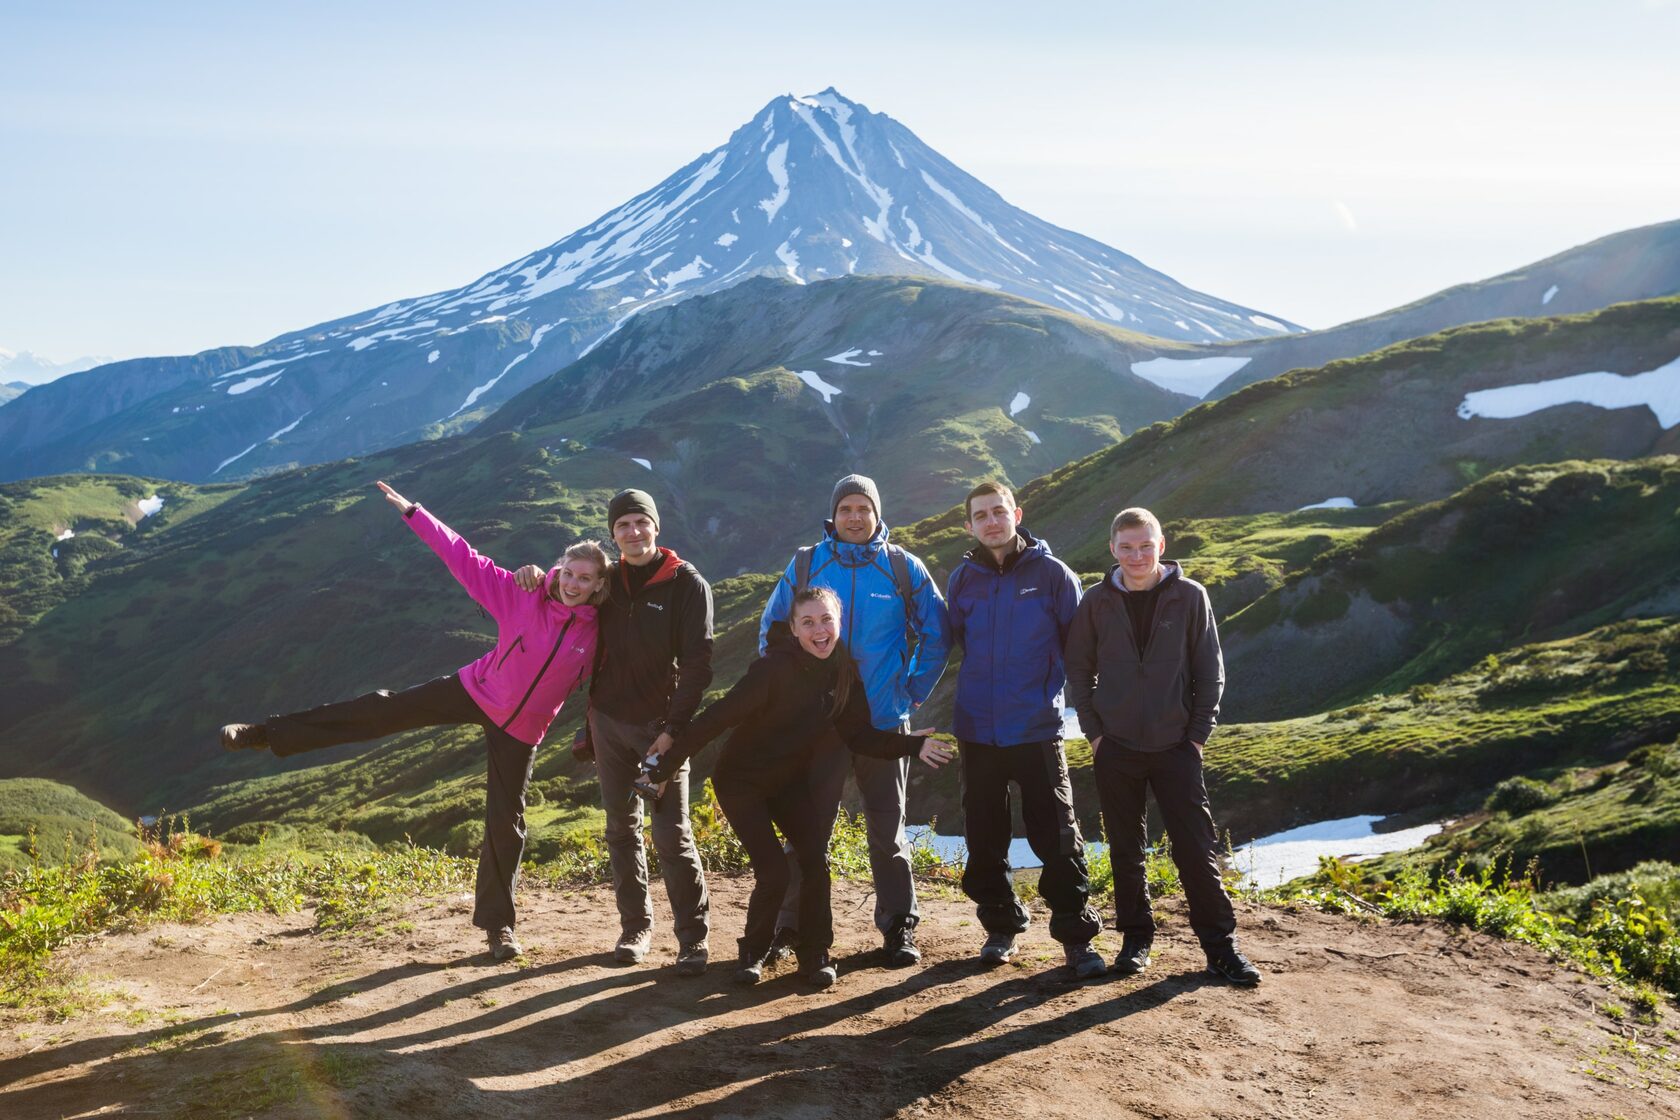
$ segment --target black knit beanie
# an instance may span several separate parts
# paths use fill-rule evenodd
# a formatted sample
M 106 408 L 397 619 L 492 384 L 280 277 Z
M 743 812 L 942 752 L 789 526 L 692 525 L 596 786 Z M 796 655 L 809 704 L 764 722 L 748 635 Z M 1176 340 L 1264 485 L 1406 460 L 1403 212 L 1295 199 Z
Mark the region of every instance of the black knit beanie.
M 639 489 L 625 489 L 613 496 L 608 505 L 608 525 L 609 533 L 619 519 L 628 514 L 639 513 L 644 514 L 651 519 L 656 530 L 660 527 L 659 516 L 655 502 L 651 495 Z

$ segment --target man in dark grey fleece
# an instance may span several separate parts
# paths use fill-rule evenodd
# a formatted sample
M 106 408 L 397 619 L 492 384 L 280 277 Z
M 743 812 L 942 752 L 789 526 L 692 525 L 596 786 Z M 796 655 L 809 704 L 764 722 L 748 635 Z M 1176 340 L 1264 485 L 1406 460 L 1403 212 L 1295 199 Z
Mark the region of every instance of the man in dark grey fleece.
M 1113 968 L 1123 975 L 1139 973 L 1148 964 L 1154 929 L 1145 873 L 1146 793 L 1153 789 L 1189 905 L 1191 925 L 1205 951 L 1209 969 L 1237 984 L 1257 984 L 1262 976 L 1235 947 L 1235 915 L 1217 864 L 1217 841 L 1202 770 L 1202 752 L 1216 722 L 1224 680 L 1222 656 L 1210 601 L 1203 586 L 1184 577 L 1178 564 L 1164 560 L 1165 540 L 1158 520 L 1146 509 L 1128 508 L 1112 522 L 1110 549 L 1117 562 L 1100 585 L 1085 594 L 1070 628 L 1065 654 L 1069 700 L 1094 751 L 1094 769 L 1113 868 L 1117 927 L 1124 941 Z

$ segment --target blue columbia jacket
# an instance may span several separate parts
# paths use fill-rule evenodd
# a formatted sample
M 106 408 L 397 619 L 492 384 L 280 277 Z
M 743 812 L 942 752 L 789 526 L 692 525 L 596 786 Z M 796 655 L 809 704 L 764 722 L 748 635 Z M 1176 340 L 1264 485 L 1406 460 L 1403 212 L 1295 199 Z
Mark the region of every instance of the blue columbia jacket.
M 1052 555 L 1049 546 L 1020 528 L 1017 533 L 1025 547 L 1000 571 L 983 545 L 969 552 L 947 581 L 952 637 L 965 648 L 957 685 L 954 728 L 959 739 L 999 746 L 1048 741 L 1062 736 L 1063 646 L 1081 597 L 1079 580 L 1067 566 Z
M 867 692 L 874 726 L 882 730 L 898 729 L 914 707 L 926 701 L 942 673 L 951 646 L 946 605 L 922 561 L 907 553 L 913 608 L 909 620 L 886 554 L 887 530 L 883 524 L 864 545 L 841 542 L 831 521 L 825 523 L 825 536 L 811 554 L 809 585 L 829 587 L 837 594 L 843 607 L 842 636 L 856 662 Z M 788 619 L 796 580 L 795 561 L 790 560 L 761 617 L 759 652 L 765 654 L 771 624 Z M 906 637 L 914 635 L 914 649 Z

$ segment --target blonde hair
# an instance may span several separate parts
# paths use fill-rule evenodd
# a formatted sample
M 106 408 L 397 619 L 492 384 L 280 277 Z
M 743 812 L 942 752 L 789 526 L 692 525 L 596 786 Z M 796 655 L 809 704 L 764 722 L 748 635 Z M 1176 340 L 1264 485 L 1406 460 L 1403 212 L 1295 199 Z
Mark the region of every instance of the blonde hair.
M 602 544 L 593 538 L 574 543 L 565 549 L 560 558 L 556 560 L 554 567 L 558 567 L 567 560 L 590 560 L 596 564 L 603 578 L 600 586 L 587 600 L 588 605 L 598 606 L 605 602 L 608 592 L 613 563 Z
M 1142 507 L 1128 507 L 1116 515 L 1111 525 L 1110 536 L 1111 538 L 1123 529 L 1143 527 L 1150 529 L 1155 539 L 1164 541 L 1164 533 L 1160 522 L 1152 512 Z

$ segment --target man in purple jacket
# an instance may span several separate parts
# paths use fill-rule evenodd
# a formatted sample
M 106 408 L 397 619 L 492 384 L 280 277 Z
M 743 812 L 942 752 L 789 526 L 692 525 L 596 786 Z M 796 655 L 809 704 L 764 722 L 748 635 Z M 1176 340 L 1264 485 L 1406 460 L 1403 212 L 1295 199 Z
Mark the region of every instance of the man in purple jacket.
M 1061 737 L 1062 645 L 1081 598 L 1077 577 L 1021 525 L 1022 512 L 1008 487 L 989 481 L 976 487 L 967 498 L 967 525 L 977 544 L 949 576 L 947 596 L 953 639 L 963 647 L 955 707 L 968 857 L 962 883 L 987 934 L 979 959 L 996 966 L 1014 957 L 1017 936 L 1028 928 L 1029 915 L 1014 893 L 1008 856 L 1012 828 L 1009 783 L 1019 787 L 1028 842 L 1044 866 L 1038 888 L 1052 910 L 1050 933 L 1063 945 L 1067 964 L 1081 980 L 1104 974 L 1106 965 L 1090 943 L 1103 926 L 1088 902 L 1088 874 Z

